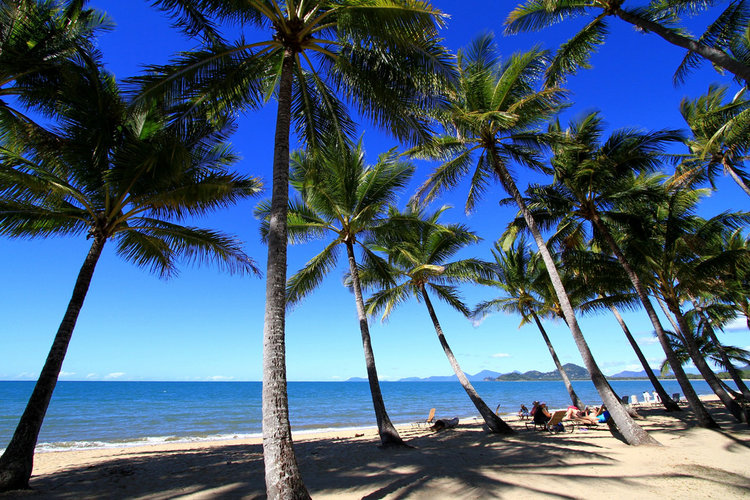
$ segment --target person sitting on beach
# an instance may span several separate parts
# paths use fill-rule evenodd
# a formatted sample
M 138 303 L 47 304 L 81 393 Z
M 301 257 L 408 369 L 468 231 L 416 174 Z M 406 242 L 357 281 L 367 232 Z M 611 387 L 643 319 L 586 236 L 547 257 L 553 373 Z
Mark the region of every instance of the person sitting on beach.
M 530 415 L 528 408 L 523 404 L 522 403 L 518 412 L 518 417 L 523 420 L 524 419 L 528 419 Z
M 533 414 L 533 423 L 537 425 L 546 425 L 551 418 L 551 414 L 549 412 L 545 403 L 540 403 L 535 406 L 535 410 Z
M 605 423 L 609 420 L 610 416 L 609 412 L 606 410 L 606 406 L 603 405 L 602 408 L 603 411 L 601 413 L 597 418 L 598 422 L 601 423 Z

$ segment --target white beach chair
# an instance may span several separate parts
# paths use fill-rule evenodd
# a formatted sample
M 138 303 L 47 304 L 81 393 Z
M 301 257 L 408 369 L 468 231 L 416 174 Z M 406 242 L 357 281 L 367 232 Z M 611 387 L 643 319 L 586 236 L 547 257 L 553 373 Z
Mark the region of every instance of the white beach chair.
M 656 404 L 661 404 L 662 402 L 662 401 L 659 395 L 656 391 L 653 391 L 653 402 Z
M 649 392 L 645 391 L 643 393 L 644 404 L 651 404 L 651 396 Z
M 636 395 L 634 394 L 630 396 L 630 404 L 632 405 L 636 405 L 638 404 L 638 400 Z

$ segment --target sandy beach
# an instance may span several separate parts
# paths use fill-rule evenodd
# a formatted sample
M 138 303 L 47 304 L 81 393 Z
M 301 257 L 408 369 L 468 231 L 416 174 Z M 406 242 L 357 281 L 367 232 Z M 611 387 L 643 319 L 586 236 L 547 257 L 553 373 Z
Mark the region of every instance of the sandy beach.
M 721 432 L 698 428 L 689 412 L 669 415 L 657 408 L 640 408 L 641 423 L 663 446 L 630 447 L 615 439 L 604 426 L 557 434 L 527 430 L 522 422 L 512 418 L 509 423 L 519 432 L 509 438 L 485 434 L 478 420 L 462 421 L 458 428 L 435 433 L 426 427 L 401 426 L 400 433 L 415 449 L 380 450 L 375 429 L 295 435 L 296 451 L 306 485 L 314 498 L 419 499 L 454 498 L 655 498 L 667 499 L 746 498 L 750 496 L 750 427 L 735 422 L 714 403 L 708 403 L 712 413 L 722 427 Z M 142 447 L 37 453 L 30 491 L 5 493 L 0 498 L 86 499 L 155 499 L 264 498 L 262 451 L 260 439 L 216 442 L 180 443 Z

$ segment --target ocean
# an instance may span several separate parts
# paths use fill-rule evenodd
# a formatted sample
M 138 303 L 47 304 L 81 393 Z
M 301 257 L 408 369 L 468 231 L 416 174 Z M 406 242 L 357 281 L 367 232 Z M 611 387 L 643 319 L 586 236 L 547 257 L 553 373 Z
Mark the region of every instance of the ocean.
M 261 436 L 261 382 L 86 382 L 60 381 L 57 386 L 39 437 L 37 451 L 117 447 L 174 441 L 219 440 Z M 375 419 L 368 384 L 364 382 L 289 382 L 288 389 L 292 429 L 297 432 L 374 427 Z M 436 407 L 436 418 L 468 418 L 479 415 L 458 382 L 380 382 L 389 417 L 396 424 L 415 422 L 425 419 L 430 408 Z M 550 408 L 566 408 L 570 401 L 561 381 L 497 382 L 473 382 L 480 395 L 493 410 L 500 404 L 500 414 L 515 414 L 522 403 L 530 407 L 533 400 L 545 401 Z M 7 445 L 33 388 L 33 381 L 0 381 L 0 449 Z M 652 391 L 651 383 L 645 381 L 610 381 L 619 395 L 637 394 L 639 401 L 644 390 Z M 584 403 L 597 405 L 600 401 L 591 381 L 573 381 L 574 388 Z M 676 381 L 668 380 L 662 382 L 668 394 L 682 391 Z M 693 384 L 699 394 L 711 394 L 710 387 L 703 381 L 694 380 Z

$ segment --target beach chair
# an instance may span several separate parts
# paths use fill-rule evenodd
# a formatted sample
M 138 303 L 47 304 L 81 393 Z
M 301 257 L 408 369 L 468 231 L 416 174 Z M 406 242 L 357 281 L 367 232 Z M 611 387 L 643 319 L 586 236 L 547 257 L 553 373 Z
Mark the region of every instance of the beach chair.
M 651 394 L 644 390 L 643 395 L 644 404 L 646 404 L 650 405 L 652 401 L 651 400 Z
M 660 404 L 662 403 L 661 399 L 659 395 L 656 391 L 653 391 L 652 396 L 653 394 L 653 402 L 656 404 Z
M 630 396 L 630 404 L 632 405 L 636 405 L 638 404 L 638 400 L 636 395 L 634 394 Z
M 419 427 L 422 426 L 427 426 L 433 424 L 435 419 L 436 408 L 431 408 L 429 412 L 428 417 L 423 421 L 419 421 L 414 423 L 413 426 Z
M 680 393 L 673 393 L 672 396 L 673 401 L 677 403 L 681 402 L 680 401 Z
M 560 410 L 553 412 L 549 421 L 546 425 L 546 430 L 552 433 L 564 432 L 565 428 L 563 423 L 563 419 L 566 414 L 566 410 Z M 574 426 L 570 425 L 570 432 L 572 432 Z
M 623 396 L 621 396 L 621 402 L 624 404 L 629 404 L 629 396 L 625 395 Z

